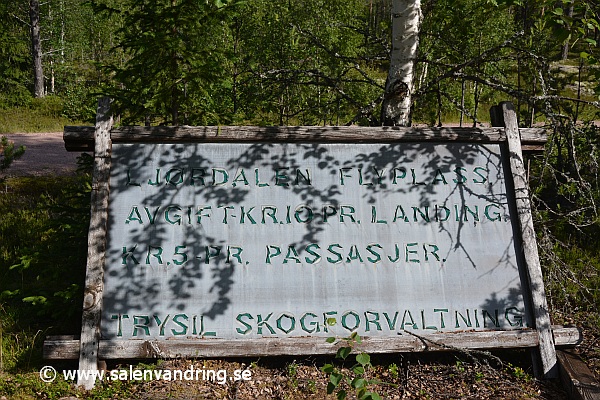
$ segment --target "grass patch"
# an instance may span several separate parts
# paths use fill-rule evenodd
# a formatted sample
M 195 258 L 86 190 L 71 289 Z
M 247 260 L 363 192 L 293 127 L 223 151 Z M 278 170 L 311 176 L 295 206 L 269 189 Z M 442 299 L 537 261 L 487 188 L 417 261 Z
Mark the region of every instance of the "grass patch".
M 60 334 L 76 332 L 80 329 L 82 296 L 86 261 L 87 227 L 89 223 L 89 174 L 81 172 L 77 177 L 32 177 L 7 179 L 0 193 L 0 310 L 0 358 L 2 362 L 0 370 L 15 372 L 28 369 L 41 362 L 41 344 L 46 334 Z
M 62 131 L 65 125 L 81 125 L 80 121 L 73 121 L 63 116 L 63 103 L 61 99 L 57 97 L 50 96 L 42 99 L 34 99 L 29 106 L 4 109 L 0 109 L 0 134 L 15 133 L 54 132 Z

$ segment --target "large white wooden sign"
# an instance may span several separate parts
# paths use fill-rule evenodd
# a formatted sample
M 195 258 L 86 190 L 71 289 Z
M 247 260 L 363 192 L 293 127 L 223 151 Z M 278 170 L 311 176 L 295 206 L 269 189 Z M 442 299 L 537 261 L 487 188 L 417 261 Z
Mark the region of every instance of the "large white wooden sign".
M 519 263 L 515 255 L 514 226 L 500 145 L 447 143 L 311 144 L 282 143 L 268 144 L 181 143 L 177 144 L 113 144 L 112 154 L 107 252 L 104 278 L 102 338 L 113 339 L 229 338 L 292 337 L 346 335 L 354 331 L 364 336 L 396 336 L 405 330 L 419 332 L 523 329 L 532 325 L 522 295 Z
M 58 337 L 44 341 L 44 355 L 51 359 L 77 359 L 81 370 L 96 370 L 98 359 L 332 354 L 337 350 L 324 337 L 344 337 L 354 332 L 364 336 L 359 350 L 373 353 L 445 350 L 456 348 L 538 348 L 541 362 L 537 376 L 556 377 L 555 346 L 580 343 L 582 334 L 575 328 L 551 327 L 533 226 L 521 145 L 538 147 L 546 141 L 540 129 L 518 129 L 514 107 L 508 102 L 493 108 L 495 119 L 504 120 L 504 128 L 441 129 L 384 127 L 111 127 L 108 99 L 99 102 L 96 128 L 65 127 L 65 143 L 70 151 L 94 150 L 95 164 L 81 338 Z M 88 389 L 94 385 L 94 377 L 77 381 Z

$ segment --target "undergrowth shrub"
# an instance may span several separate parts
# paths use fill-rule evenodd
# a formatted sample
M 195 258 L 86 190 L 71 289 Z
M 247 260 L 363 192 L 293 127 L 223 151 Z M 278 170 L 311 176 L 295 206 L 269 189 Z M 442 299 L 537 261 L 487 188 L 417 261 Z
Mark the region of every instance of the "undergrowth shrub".
M 87 231 L 89 223 L 90 175 L 89 156 L 80 159 L 80 169 L 76 177 L 53 177 L 13 178 L 9 179 L 4 193 L 0 194 L 0 300 L 0 321 L 3 327 L 4 368 L 21 367 L 30 362 L 32 347 L 40 346 L 41 340 L 20 341 L 22 346 L 17 349 L 11 349 L 12 343 L 25 331 L 37 337 L 52 333 L 77 333 L 80 329 L 87 248 Z M 34 353 L 39 357 L 39 351 Z
M 541 261 L 544 269 L 548 299 L 556 323 L 577 324 L 586 328 L 591 335 L 600 337 L 600 290 L 600 183 L 599 179 L 600 141 L 600 128 L 591 124 L 576 124 L 566 121 L 556 125 L 549 139 L 545 155 L 532 163 L 531 182 L 537 221 L 536 225 Z

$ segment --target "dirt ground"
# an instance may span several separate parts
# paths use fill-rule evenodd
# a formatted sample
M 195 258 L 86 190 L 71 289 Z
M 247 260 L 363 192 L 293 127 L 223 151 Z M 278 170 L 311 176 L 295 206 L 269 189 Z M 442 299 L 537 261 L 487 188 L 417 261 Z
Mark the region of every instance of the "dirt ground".
M 80 153 L 76 152 L 67 152 L 64 145 L 63 136 L 63 132 L 54 132 L 50 133 L 3 134 L 11 141 L 14 142 L 15 146 L 25 145 L 26 149 L 24 155 L 13 163 L 9 169 L 5 171 L 5 175 L 10 176 L 37 176 L 51 174 L 72 174 L 77 168 L 76 160 Z
M 530 355 L 526 350 L 502 355 L 502 361 L 493 357 L 471 357 L 465 354 L 411 355 L 390 355 L 372 358 L 373 366 L 368 368 L 364 378 L 371 382 L 367 389 L 380 395 L 382 399 L 531 399 L 561 400 L 569 398 L 558 381 L 539 381 L 532 378 L 529 371 L 525 370 Z M 184 371 L 192 368 L 219 371 L 249 370 L 250 379 L 226 383 L 208 380 L 196 382 L 154 380 L 136 385 L 131 396 L 140 399 L 238 399 L 242 400 L 265 399 L 311 399 L 336 399 L 337 389 L 333 394 L 327 395 L 329 377 L 320 370 L 324 362 L 331 362 L 320 357 L 306 357 L 301 359 L 272 358 L 238 361 L 212 360 L 173 360 L 157 365 L 155 369 Z M 352 371 L 353 357 L 349 357 L 349 361 L 343 365 L 337 364 L 345 378 L 354 378 Z M 358 399 L 357 392 L 349 387 L 343 380 L 339 388 L 346 390 L 348 399 Z M 103 382 L 104 388 L 109 389 L 113 383 Z M 126 366 L 114 365 L 110 369 L 126 368 Z

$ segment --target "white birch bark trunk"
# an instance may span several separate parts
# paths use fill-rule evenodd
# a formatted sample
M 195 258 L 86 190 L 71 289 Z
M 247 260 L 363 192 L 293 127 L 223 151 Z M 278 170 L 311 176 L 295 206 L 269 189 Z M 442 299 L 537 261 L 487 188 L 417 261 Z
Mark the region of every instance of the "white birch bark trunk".
M 390 65 L 386 86 L 386 91 L 382 106 L 382 113 L 381 117 L 382 125 L 391 126 L 410 126 L 411 122 L 410 116 L 412 97 L 414 86 L 414 66 L 416 61 L 419 39 L 419 34 L 422 17 L 420 0 L 394 0 L 392 11 L 392 47 Z

